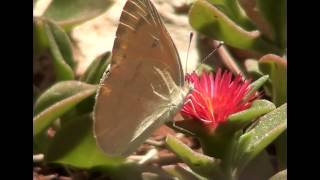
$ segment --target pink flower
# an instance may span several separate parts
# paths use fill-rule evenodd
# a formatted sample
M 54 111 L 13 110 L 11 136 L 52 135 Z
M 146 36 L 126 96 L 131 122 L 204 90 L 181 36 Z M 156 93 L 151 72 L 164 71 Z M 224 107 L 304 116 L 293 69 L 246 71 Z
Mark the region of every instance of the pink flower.
M 242 79 L 242 75 L 238 75 L 233 79 L 231 72 L 222 72 L 220 68 L 214 76 L 212 73 L 204 73 L 199 77 L 195 72 L 186 75 L 186 80 L 194 85 L 194 88 L 192 93 L 188 95 L 185 103 L 181 111 L 183 115 L 185 115 L 199 120 L 207 124 L 214 129 L 220 124 L 226 122 L 228 116 L 232 114 L 246 109 L 250 107 L 253 101 L 258 98 L 259 94 L 256 92 L 252 93 L 248 98 L 244 99 L 251 89 L 250 85 L 250 81 Z

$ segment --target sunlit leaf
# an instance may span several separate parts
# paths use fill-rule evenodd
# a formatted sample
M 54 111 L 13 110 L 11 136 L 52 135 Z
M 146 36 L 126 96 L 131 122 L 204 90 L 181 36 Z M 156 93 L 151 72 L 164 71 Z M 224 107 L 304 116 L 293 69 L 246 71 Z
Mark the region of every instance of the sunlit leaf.
M 258 119 L 256 124 L 252 127 L 244 134 L 240 137 L 239 144 L 239 148 L 237 149 L 237 153 L 239 169 L 241 169 L 266 147 L 268 145 L 274 141 L 280 134 L 286 130 L 287 124 L 287 105 L 285 104 L 265 115 Z
M 278 56 L 271 54 L 269 54 L 262 57 L 259 62 L 259 68 L 264 74 L 268 74 L 270 77 L 272 84 L 272 100 L 276 106 L 279 106 L 286 102 L 287 102 L 287 61 Z
M 244 28 L 248 30 L 253 30 L 254 26 L 253 25 L 248 18 L 239 5 L 237 0 L 207 0 L 214 5 L 221 11 L 225 14 L 231 19 L 240 25 Z
M 287 4 L 286 0 L 257 0 L 257 6 L 264 17 L 269 23 L 272 28 L 273 34 L 273 39 L 281 48 L 285 48 L 286 46 L 286 30 L 287 26 L 286 21 L 286 8 Z
M 46 11 L 45 10 L 44 16 L 51 19 L 55 21 L 60 25 L 62 26 L 68 31 L 73 27 L 76 25 L 93 18 L 96 17 L 104 12 L 113 4 L 113 0 L 67 0 L 69 1 L 63 0 L 54 0 L 50 5 Z
M 211 4 L 205 0 L 196 0 L 192 6 L 189 13 L 189 19 L 191 26 L 200 32 L 206 35 L 222 41 L 229 45 L 237 48 L 250 50 L 255 51 L 261 53 L 274 53 L 281 54 L 281 50 L 276 47 L 272 44 L 264 40 L 260 33 L 257 31 L 247 31 L 239 26 L 225 15 L 219 10 Z
M 48 40 L 49 49 L 51 53 L 53 61 L 53 65 L 56 73 L 56 79 L 57 81 L 62 80 L 70 80 L 74 79 L 74 76 L 73 71 L 70 65 L 70 64 L 73 65 L 73 59 L 70 44 L 67 37 L 61 28 L 56 25 L 52 22 L 45 20 L 44 23 L 44 27 Z
M 106 70 L 111 61 L 111 54 L 110 52 L 106 52 L 99 56 L 94 60 L 93 61 L 82 76 L 81 76 L 80 80 L 90 84 L 97 84 L 100 82 L 100 78 L 101 80 L 103 74 Z
M 54 85 L 46 91 L 40 96 L 35 104 L 34 111 L 35 115 L 33 119 L 33 125 L 34 135 L 37 135 L 42 132 L 49 127 L 51 123 L 66 112 L 73 108 L 77 104 L 86 98 L 94 94 L 96 91 L 97 86 L 87 84 L 77 81 L 64 81 Z
M 223 177 L 219 164 L 222 162 L 218 159 L 216 159 L 194 151 L 186 145 L 184 144 L 174 137 L 170 135 L 168 135 L 166 139 L 166 143 L 169 148 L 180 158 L 195 172 L 202 176 L 207 177 Z

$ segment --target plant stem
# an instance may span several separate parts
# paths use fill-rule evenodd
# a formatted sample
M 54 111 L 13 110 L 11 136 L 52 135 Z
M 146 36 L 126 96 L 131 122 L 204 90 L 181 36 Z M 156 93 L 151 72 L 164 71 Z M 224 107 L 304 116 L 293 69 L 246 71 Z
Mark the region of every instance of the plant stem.
M 227 180 L 233 180 L 237 179 L 236 175 L 233 172 L 233 157 L 236 149 L 237 143 L 237 141 L 239 137 L 239 133 L 237 131 L 236 133 L 226 134 L 217 134 L 205 136 L 200 137 L 200 141 L 204 154 L 214 157 L 214 158 L 218 158 L 222 160 L 221 168 L 222 168 L 224 173 Z

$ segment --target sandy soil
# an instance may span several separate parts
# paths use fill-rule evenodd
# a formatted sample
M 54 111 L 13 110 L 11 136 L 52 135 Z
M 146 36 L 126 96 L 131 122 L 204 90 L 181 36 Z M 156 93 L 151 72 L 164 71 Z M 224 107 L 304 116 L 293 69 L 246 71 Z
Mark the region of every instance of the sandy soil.
M 111 51 L 118 22 L 121 12 L 126 0 L 117 0 L 112 7 L 103 14 L 102 15 L 76 27 L 71 34 L 74 42 L 76 42 L 75 53 L 75 59 L 78 61 L 77 74 L 83 73 L 84 71 L 95 57 L 106 51 Z M 153 0 L 153 2 L 163 19 L 164 23 L 177 47 L 184 69 L 186 60 L 189 37 L 189 33 L 194 31 L 189 24 L 187 14 L 178 14 L 174 11 L 188 2 L 185 0 Z M 190 48 L 188 64 L 188 72 L 193 70 L 198 60 L 198 53 L 197 53 L 195 40 L 193 40 Z

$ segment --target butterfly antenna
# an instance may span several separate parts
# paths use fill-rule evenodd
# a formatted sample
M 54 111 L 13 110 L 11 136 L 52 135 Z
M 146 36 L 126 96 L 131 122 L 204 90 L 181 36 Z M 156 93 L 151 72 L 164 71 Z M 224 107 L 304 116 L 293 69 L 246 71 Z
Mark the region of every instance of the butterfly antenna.
M 213 55 L 223 44 L 224 46 L 224 42 L 223 41 L 219 41 L 219 42 L 218 46 L 211 51 L 205 58 L 202 59 L 200 63 L 196 69 L 197 71 L 199 67 Z
M 187 70 L 188 60 L 190 47 L 193 36 L 193 32 L 190 32 L 189 41 L 187 53 L 186 62 L 185 67 L 185 71 L 187 74 Z

